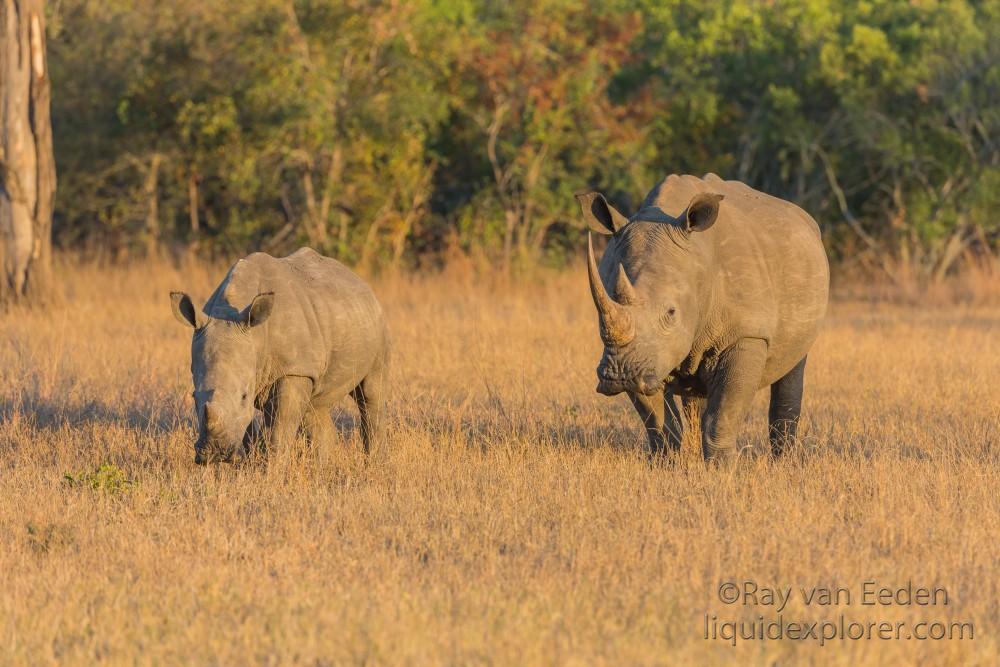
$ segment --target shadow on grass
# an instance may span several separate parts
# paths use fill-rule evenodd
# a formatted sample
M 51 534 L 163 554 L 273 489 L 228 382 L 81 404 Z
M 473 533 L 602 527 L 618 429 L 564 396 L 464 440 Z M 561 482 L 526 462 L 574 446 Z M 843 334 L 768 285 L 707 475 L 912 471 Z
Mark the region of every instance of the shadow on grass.
M 582 420 L 573 415 L 555 415 L 545 409 L 537 416 L 521 412 L 513 419 L 502 410 L 485 406 L 480 409 L 472 410 L 456 415 L 433 411 L 402 415 L 394 421 L 396 427 L 425 434 L 433 440 L 461 443 L 485 453 L 492 448 L 518 443 L 541 447 L 568 447 L 588 450 L 608 448 L 628 452 L 644 448 L 645 436 L 639 423 L 630 424 L 623 420 L 619 423 L 609 424 L 603 416 Z
M 153 435 L 162 435 L 184 426 L 186 420 L 174 410 L 163 407 L 155 407 L 147 403 L 136 402 L 121 406 L 112 406 L 102 401 L 89 400 L 66 403 L 29 394 L 23 394 L 15 398 L 7 397 L 0 399 L 0 420 L 7 422 L 18 418 L 23 419 L 37 429 L 56 430 L 67 426 L 75 428 L 90 425 L 116 426 Z

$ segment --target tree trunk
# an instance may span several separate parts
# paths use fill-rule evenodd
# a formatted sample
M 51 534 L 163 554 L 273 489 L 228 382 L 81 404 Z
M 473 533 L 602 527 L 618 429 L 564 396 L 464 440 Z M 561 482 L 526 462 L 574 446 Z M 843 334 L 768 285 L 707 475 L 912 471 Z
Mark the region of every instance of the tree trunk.
M 147 256 L 152 257 L 158 253 L 160 236 L 160 231 L 158 213 L 158 178 L 160 166 L 162 159 L 162 154 L 154 152 L 150 159 L 146 174 L 144 186 L 144 193 L 147 200 L 146 231 L 146 246 Z
M 341 182 L 343 170 L 343 150 L 338 146 L 333 151 L 331 156 L 319 211 L 319 225 L 317 231 L 320 237 L 320 251 L 326 253 L 329 249 L 329 218 L 334 194 Z
M 515 230 L 517 226 L 518 219 L 518 215 L 516 211 L 509 209 L 504 210 L 505 222 L 502 257 L 502 273 L 506 276 L 510 275 L 512 267 L 513 243 Z
M 425 212 L 425 206 L 431 194 L 430 184 L 434 174 L 434 167 L 427 167 L 413 186 L 413 192 L 409 207 L 406 213 L 402 216 L 401 221 L 395 232 L 393 240 L 393 247 L 392 266 L 393 270 L 398 270 L 405 250 L 406 241 L 416 225 L 421 219 Z
M 2 237 L 4 279 L 0 285 L 0 301 L 6 303 L 43 300 L 51 286 L 51 231 L 56 179 L 50 120 L 50 92 L 45 41 L 45 21 L 43 0 L 0 0 L 0 237 Z
M 193 169 L 189 172 L 188 183 L 188 201 L 190 225 L 192 233 L 197 234 L 200 229 L 200 223 L 198 205 L 199 198 L 198 187 L 198 175 Z

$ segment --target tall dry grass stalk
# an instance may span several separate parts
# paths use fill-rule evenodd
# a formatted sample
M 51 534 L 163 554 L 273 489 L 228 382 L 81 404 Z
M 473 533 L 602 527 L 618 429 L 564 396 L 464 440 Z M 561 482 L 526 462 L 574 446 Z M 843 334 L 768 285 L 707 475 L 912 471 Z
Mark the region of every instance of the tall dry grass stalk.
M 281 664 L 687 664 L 811 662 L 825 664 L 992 663 L 997 653 L 1000 420 L 1000 306 L 913 307 L 836 303 L 809 361 L 802 447 L 779 462 L 760 458 L 733 469 L 705 468 L 692 439 L 675 465 L 650 465 L 642 453 L 640 425 L 624 398 L 607 399 L 594 393 L 599 340 L 583 273 L 543 275 L 537 284 L 496 286 L 439 276 L 375 283 L 391 322 L 395 346 L 391 435 L 365 462 L 348 400 L 336 414 L 343 438 L 322 462 L 302 450 L 279 452 L 265 468 L 195 467 L 192 448 L 188 331 L 174 321 L 166 294 L 179 286 L 205 298 L 222 272 L 196 266 L 105 269 L 67 266 L 61 272 L 66 295 L 59 309 L 10 311 L 0 326 L 0 663 Z M 762 586 L 845 586 L 857 592 L 867 578 L 886 585 L 945 586 L 948 606 L 814 606 L 795 596 L 783 613 L 787 620 L 972 621 L 974 641 L 746 641 L 735 646 L 704 639 L 705 614 L 723 619 L 777 618 L 774 608 L 723 604 L 717 595 L 720 582 L 753 581 Z M 742 436 L 744 443 L 764 448 L 766 401 L 762 391 Z

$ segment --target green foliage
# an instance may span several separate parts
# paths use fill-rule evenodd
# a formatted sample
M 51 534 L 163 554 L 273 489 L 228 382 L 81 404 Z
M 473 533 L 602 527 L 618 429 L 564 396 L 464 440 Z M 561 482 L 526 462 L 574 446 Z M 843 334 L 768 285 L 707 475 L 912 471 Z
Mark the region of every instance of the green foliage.
M 59 185 L 56 229 L 63 246 L 88 243 L 117 252 L 175 241 L 231 254 L 252 249 L 285 250 L 302 243 L 364 266 L 393 266 L 433 256 L 454 243 L 508 266 L 561 257 L 580 241 L 573 192 L 600 187 L 627 210 L 664 174 L 715 172 L 799 203 L 822 222 L 833 250 L 850 253 L 859 240 L 888 253 L 919 246 L 941 266 L 935 247 L 996 247 L 1000 123 L 1000 1 L 801 0 L 789 2 L 662 0 L 519 0 L 503 3 L 457 0 L 374 3 L 357 0 L 220 0 L 211 3 L 102 0 L 66 0 L 54 8 L 49 39 Z
M 63 483 L 69 488 L 88 488 L 94 491 L 100 491 L 114 496 L 127 491 L 134 487 L 135 482 L 128 479 L 124 471 L 118 466 L 111 464 L 102 464 L 92 471 L 80 471 L 76 473 L 68 473 L 63 476 Z

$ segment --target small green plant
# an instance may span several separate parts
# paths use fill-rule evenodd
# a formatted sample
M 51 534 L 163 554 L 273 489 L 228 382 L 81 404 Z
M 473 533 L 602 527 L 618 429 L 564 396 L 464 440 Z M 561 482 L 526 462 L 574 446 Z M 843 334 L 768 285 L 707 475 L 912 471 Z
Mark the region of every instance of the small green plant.
M 75 473 L 66 473 L 63 478 L 63 483 L 72 488 L 89 488 L 95 491 L 103 491 L 113 495 L 127 491 L 135 485 L 134 481 L 128 479 L 121 468 L 112 464 L 102 464 L 93 471 L 82 471 Z

